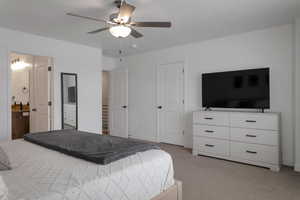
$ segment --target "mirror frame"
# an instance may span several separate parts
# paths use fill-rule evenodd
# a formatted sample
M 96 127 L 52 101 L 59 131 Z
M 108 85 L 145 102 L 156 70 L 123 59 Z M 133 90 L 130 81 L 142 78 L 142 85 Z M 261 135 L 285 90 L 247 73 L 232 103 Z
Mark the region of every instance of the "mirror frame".
M 63 131 L 64 127 L 64 94 L 63 85 L 64 87 L 63 79 L 64 75 L 76 76 L 75 77 L 76 99 L 76 126 L 75 130 L 78 130 L 78 87 L 77 74 L 75 73 L 66 73 L 62 72 L 61 75 L 61 128 Z

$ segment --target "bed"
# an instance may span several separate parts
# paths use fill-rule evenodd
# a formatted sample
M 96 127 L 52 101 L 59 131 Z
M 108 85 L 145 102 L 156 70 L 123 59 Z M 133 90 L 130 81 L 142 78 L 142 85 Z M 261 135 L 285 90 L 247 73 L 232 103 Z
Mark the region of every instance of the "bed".
M 138 153 L 106 165 L 101 165 L 63 154 L 29 142 L 24 140 L 14 140 L 16 141 L 0 142 L 1 146 L 7 154 L 11 162 L 12 170 L 4 171 L 0 172 L 1 177 L 0 182 L 0 196 L 6 196 L 10 200 L 181 200 L 181 183 L 173 178 L 174 176 L 172 158 L 168 153 L 156 149 Z

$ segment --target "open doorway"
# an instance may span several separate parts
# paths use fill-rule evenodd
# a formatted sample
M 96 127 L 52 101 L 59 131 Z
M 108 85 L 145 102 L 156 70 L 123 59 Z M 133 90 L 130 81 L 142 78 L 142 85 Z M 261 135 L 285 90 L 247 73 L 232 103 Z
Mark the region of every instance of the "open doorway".
M 102 134 L 107 135 L 109 135 L 109 97 L 110 79 L 110 72 L 108 71 L 102 71 Z
M 28 55 L 27 54 L 11 53 L 10 56 L 11 80 L 11 93 L 12 95 L 11 100 L 12 122 L 12 139 L 16 139 L 23 138 L 25 134 L 29 133 L 47 131 L 51 130 L 52 120 L 51 121 L 52 113 L 52 105 L 51 101 L 52 97 L 52 65 L 53 61 L 52 57 Z
M 102 134 L 108 134 L 114 136 L 127 138 L 129 137 L 128 130 L 128 70 L 125 68 L 117 68 L 110 71 L 102 71 Z

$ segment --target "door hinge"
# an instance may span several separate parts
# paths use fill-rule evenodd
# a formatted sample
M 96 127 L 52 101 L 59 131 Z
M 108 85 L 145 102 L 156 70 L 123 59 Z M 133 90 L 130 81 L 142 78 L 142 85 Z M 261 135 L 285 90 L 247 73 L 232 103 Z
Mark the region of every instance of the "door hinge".
M 48 106 L 52 106 L 52 102 L 50 101 L 48 101 Z
M 182 132 L 183 135 L 185 135 L 184 129 Z
M 185 100 L 182 100 L 183 104 L 185 104 Z
M 48 66 L 48 71 L 52 71 L 52 66 Z
M 184 73 L 185 71 L 183 68 L 182 72 Z

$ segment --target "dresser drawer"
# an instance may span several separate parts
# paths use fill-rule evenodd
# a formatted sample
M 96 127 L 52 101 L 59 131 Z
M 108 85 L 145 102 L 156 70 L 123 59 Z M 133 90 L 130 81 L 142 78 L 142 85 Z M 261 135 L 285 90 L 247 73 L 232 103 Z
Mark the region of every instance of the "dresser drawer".
M 277 130 L 279 129 L 278 124 L 278 115 L 274 114 L 269 114 L 265 113 L 260 114 L 254 113 L 231 113 L 230 118 L 230 125 L 233 127 L 249 128 L 258 129 L 273 130 Z
M 229 115 L 228 113 L 207 111 L 208 112 L 202 111 L 204 112 L 194 112 L 193 115 L 193 122 L 198 124 L 213 125 L 225 126 L 229 126 Z
M 267 146 L 252 144 L 248 144 L 235 142 L 231 142 L 230 146 L 231 146 L 231 157 L 243 159 L 251 161 L 262 162 L 272 164 L 277 164 L 279 163 L 279 159 L 278 148 L 276 147 Z
M 203 153 L 210 153 L 222 156 L 229 156 L 229 141 L 223 140 L 213 139 L 201 137 L 194 137 L 194 148 L 198 150 L 198 152 Z
M 194 136 L 200 136 L 216 138 L 225 139 L 229 139 L 229 127 L 216 126 L 202 125 L 194 125 L 193 128 L 193 132 Z
M 250 129 L 236 128 L 231 128 L 230 131 L 230 139 L 236 141 L 244 142 L 249 143 L 260 144 L 265 145 L 269 145 L 278 146 L 279 144 L 278 140 L 279 140 L 277 131 L 261 130 Z

